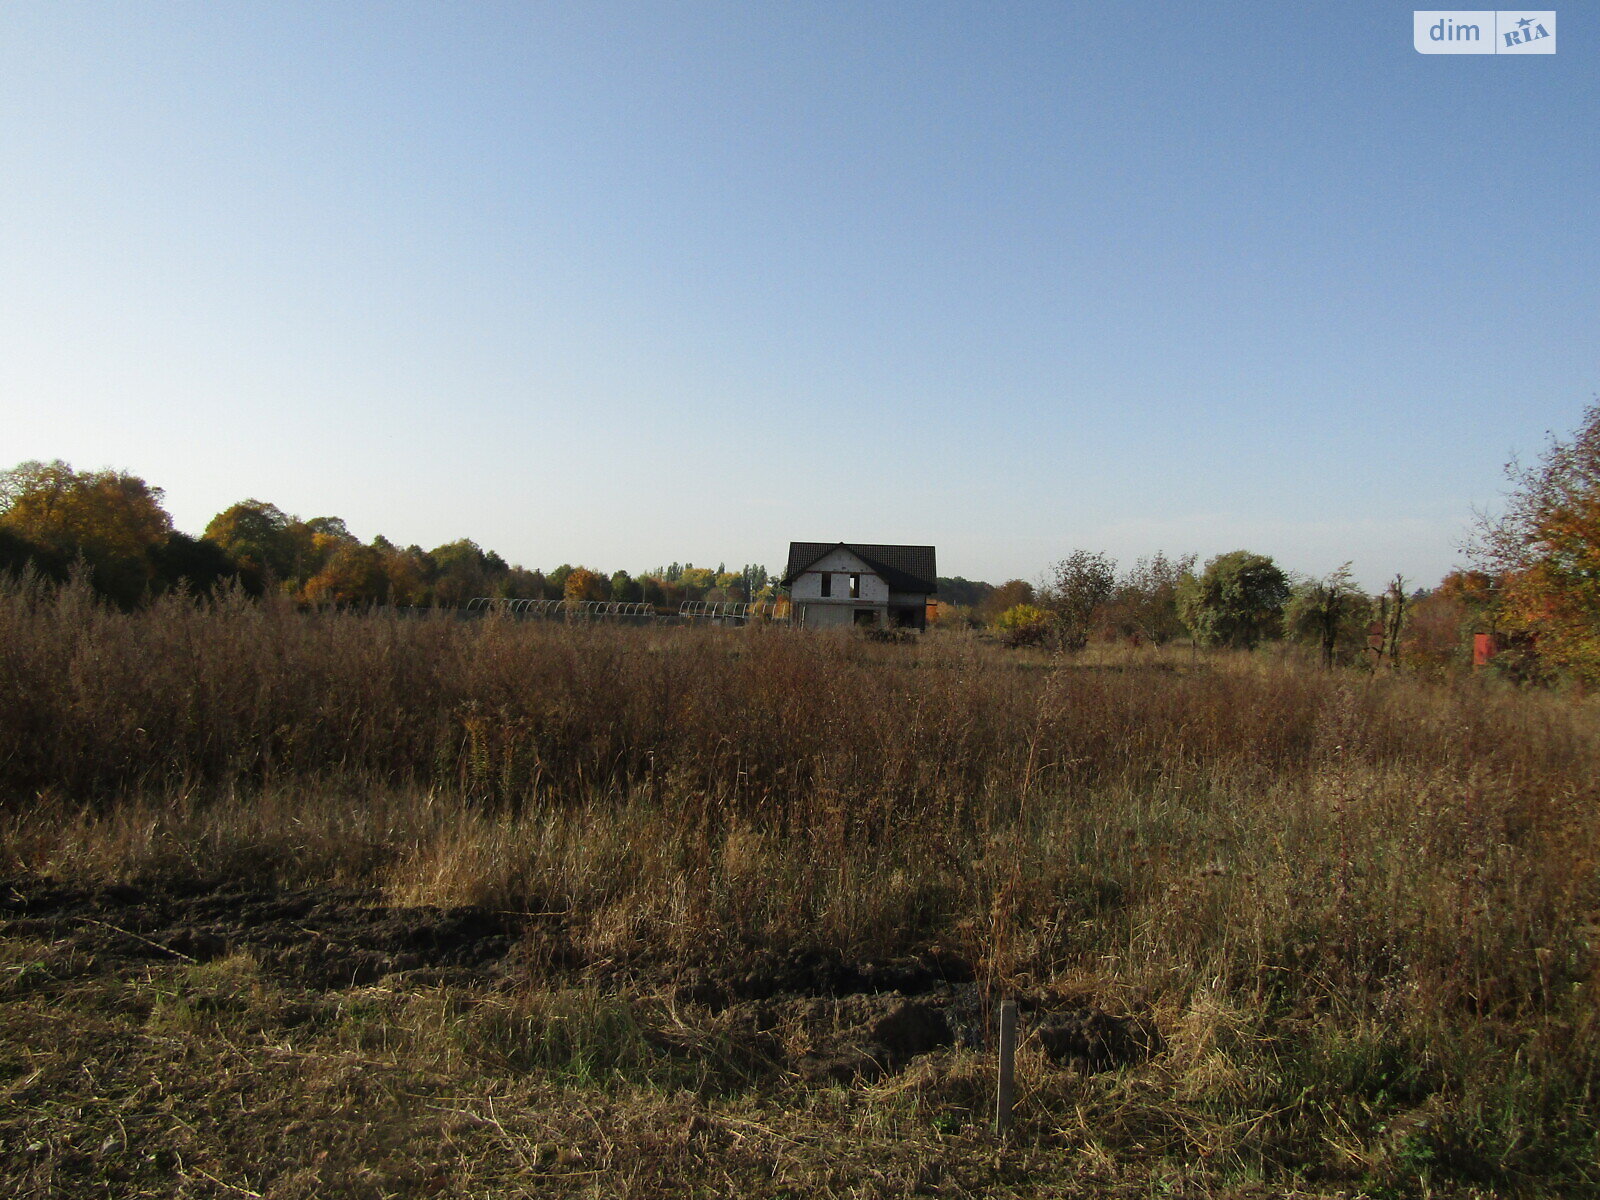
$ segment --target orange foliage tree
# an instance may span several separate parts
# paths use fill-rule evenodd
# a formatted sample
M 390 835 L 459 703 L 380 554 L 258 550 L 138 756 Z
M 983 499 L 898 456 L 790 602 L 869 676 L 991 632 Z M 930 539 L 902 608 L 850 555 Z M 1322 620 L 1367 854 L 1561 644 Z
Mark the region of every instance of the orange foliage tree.
M 568 574 L 564 582 L 564 599 L 570 603 L 589 601 L 607 601 L 611 595 L 611 585 L 609 579 L 596 572 L 584 567 L 577 567 Z
M 329 551 L 319 570 L 307 581 L 302 590 L 302 598 L 308 602 L 346 605 L 383 602 L 388 597 L 389 583 L 384 556 L 377 548 L 352 541 L 337 541 Z
M 1502 575 L 1501 616 L 1506 627 L 1532 636 L 1540 661 L 1588 684 L 1600 684 L 1600 402 L 1590 406 L 1576 435 L 1569 441 L 1554 440 L 1533 468 L 1508 467 L 1513 486 L 1504 515 L 1481 525 L 1478 549 L 1486 565 Z
M 1456 570 L 1447 575 L 1436 588 L 1409 606 L 1399 649 L 1401 662 L 1410 668 L 1429 670 L 1462 665 L 1471 659 L 1471 634 L 1494 633 L 1499 629 L 1500 577 L 1478 570 Z

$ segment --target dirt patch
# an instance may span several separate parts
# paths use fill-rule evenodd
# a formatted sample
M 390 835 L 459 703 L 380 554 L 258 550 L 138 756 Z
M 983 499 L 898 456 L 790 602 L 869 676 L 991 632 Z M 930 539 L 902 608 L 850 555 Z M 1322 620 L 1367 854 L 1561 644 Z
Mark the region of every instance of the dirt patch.
M 215 888 L 118 886 L 90 889 L 23 879 L 0 884 L 0 934 L 51 942 L 62 949 L 93 957 L 104 969 L 150 961 L 204 961 L 247 952 L 268 972 L 305 987 L 326 989 L 371 983 L 394 974 L 430 972 L 481 980 L 502 975 L 528 946 L 535 917 L 476 908 L 391 908 L 373 904 L 370 894 L 317 891 L 264 891 L 221 886 Z
M 46 880 L 19 878 L 0 884 L 0 935 L 50 944 L 56 961 L 72 960 L 76 974 L 113 974 L 154 962 L 203 962 L 246 953 L 262 973 L 298 988 L 320 993 L 381 982 L 500 989 L 565 980 L 626 998 L 666 993 L 683 1020 L 719 1035 L 743 1057 L 812 1082 L 871 1080 L 903 1069 L 918 1057 L 947 1047 L 992 1050 L 994 997 L 975 980 L 971 963 L 939 951 L 882 961 L 852 961 L 831 951 L 759 952 L 709 968 L 654 962 L 618 975 L 615 963 L 585 963 L 560 914 L 515 913 L 477 908 L 390 907 L 376 903 L 371 893 L 248 888 L 224 883 L 77 887 Z M 1051 1062 L 1092 1073 L 1142 1061 L 1161 1048 L 1154 1027 L 1136 1017 L 1102 1011 L 1092 1003 L 1023 996 L 1024 1034 L 1037 1036 Z
M 914 1057 L 951 1045 L 955 1036 L 943 1011 L 931 1003 L 892 996 L 864 998 L 869 1003 L 855 1006 L 858 1023 L 851 1024 L 831 1038 L 824 1037 L 817 1048 L 798 1056 L 792 1067 L 808 1082 L 848 1082 L 857 1078 L 870 1079 L 904 1068 Z M 847 1006 L 838 1005 L 831 1019 L 838 1023 Z M 826 1022 L 827 1014 L 818 1014 Z
M 943 986 L 912 999 L 897 993 L 768 1001 L 749 1006 L 762 1014 L 769 1032 L 785 1033 L 786 1066 L 810 1082 L 847 1082 L 854 1079 L 871 1080 L 903 1069 L 919 1056 L 951 1046 L 984 1052 L 994 1050 L 995 1027 L 983 1018 L 994 1006 L 977 984 Z M 1021 1025 L 1023 1037 L 1037 1039 L 1050 1063 L 1091 1074 L 1144 1062 L 1164 1047 L 1153 1023 L 1139 1016 L 1114 1014 L 1080 1003 L 1068 1009 L 1052 1008 L 1038 998 L 1024 998 Z
M 813 1083 L 868 1081 L 903 1070 L 919 1057 L 948 1047 L 992 1053 L 997 1035 L 994 1019 L 997 998 L 976 981 L 953 982 L 916 977 L 921 986 L 915 993 L 876 990 L 867 984 L 882 977 L 868 971 L 854 976 L 827 970 L 819 980 L 841 990 L 810 994 L 803 988 L 724 1005 L 709 1015 L 708 1024 L 739 1045 L 758 1051 L 782 1069 Z M 1049 1063 L 1089 1074 L 1145 1062 L 1165 1048 L 1160 1034 L 1147 1015 L 1109 1013 L 1080 995 L 1071 999 L 1037 994 L 1020 996 L 1022 1036 L 1037 1039 Z
M 1034 1032 L 1049 1059 L 1057 1064 L 1094 1072 L 1139 1063 L 1164 1049 L 1164 1043 L 1153 1022 L 1138 1015 L 1116 1016 L 1085 1005 L 1062 1011 L 1034 1013 Z
M 746 1002 L 781 996 L 843 997 L 864 994 L 897 992 L 906 995 L 922 995 L 950 985 L 970 982 L 973 978 L 972 965 L 957 957 L 936 951 L 896 960 L 852 962 L 835 952 L 808 949 L 783 955 L 758 952 L 741 961 L 693 971 L 677 988 L 678 999 L 703 1005 L 715 1012 Z

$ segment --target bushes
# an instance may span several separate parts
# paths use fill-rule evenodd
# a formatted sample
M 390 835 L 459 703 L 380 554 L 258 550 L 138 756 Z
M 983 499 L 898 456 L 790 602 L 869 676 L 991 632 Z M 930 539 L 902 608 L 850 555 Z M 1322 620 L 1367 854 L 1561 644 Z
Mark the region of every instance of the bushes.
M 1185 575 L 1178 589 L 1177 601 L 1183 622 L 1201 645 L 1252 648 L 1265 637 L 1274 636 L 1279 630 L 1282 612 L 1290 593 L 1287 577 L 1269 557 L 1240 550 L 1209 559 L 1201 576 Z
M 1053 640 L 1054 622 L 1050 613 L 1030 603 L 1020 603 L 1004 611 L 996 620 L 995 624 L 1003 643 L 1010 647 L 1047 645 Z

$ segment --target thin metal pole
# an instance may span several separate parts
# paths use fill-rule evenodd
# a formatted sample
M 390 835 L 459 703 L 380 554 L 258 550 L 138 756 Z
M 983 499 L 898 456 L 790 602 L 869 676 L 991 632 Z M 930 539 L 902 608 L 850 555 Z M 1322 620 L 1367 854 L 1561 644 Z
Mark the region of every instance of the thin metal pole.
M 996 1098 L 995 1133 L 1003 1137 L 1010 1129 L 1014 1096 L 1014 1063 L 1016 1042 L 1018 1007 L 1014 1000 L 1004 1000 L 999 1006 L 998 1086 Z

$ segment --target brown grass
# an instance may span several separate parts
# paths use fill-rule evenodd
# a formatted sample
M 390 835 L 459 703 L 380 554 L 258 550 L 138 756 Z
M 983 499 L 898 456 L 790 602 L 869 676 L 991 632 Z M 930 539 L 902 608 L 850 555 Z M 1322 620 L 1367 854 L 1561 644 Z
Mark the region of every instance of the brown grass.
M 1600 724 L 1592 704 L 1491 686 L 1317 670 L 1285 657 L 1096 650 L 1072 659 L 1002 652 L 967 635 L 931 635 L 908 647 L 774 630 L 640 629 L 321 612 L 232 598 L 204 607 L 171 597 L 135 614 L 97 607 L 80 587 L 0 586 L 0 850 L 11 872 L 79 879 L 222 878 L 371 889 L 392 901 L 563 912 L 584 959 L 615 964 L 734 960 L 757 949 L 827 948 L 877 958 L 939 946 L 969 959 L 991 986 L 1075 993 L 1152 1016 L 1168 1048 L 1141 1067 L 1081 1078 L 1035 1070 L 1016 1142 L 1058 1184 L 1131 1159 L 1179 1193 L 1323 1183 L 1392 1194 L 1451 1187 L 1597 1189 L 1596 937 L 1600 937 Z M 974 1118 L 961 1061 L 920 1065 L 866 1097 L 841 1101 L 868 1146 L 923 1131 L 947 1109 Z M 816 1102 L 785 1094 L 783 1112 Z

